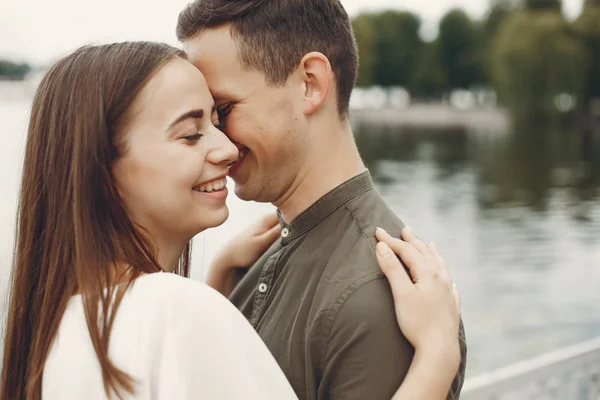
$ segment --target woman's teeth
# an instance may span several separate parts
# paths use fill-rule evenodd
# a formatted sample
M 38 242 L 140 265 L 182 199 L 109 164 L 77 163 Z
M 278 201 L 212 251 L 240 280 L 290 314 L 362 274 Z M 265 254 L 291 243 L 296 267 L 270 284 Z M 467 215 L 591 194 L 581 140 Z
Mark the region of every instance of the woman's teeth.
M 227 185 L 227 181 L 225 177 L 223 179 L 205 184 L 200 185 L 194 188 L 195 191 L 203 192 L 207 192 L 210 193 L 210 192 L 222 190 Z

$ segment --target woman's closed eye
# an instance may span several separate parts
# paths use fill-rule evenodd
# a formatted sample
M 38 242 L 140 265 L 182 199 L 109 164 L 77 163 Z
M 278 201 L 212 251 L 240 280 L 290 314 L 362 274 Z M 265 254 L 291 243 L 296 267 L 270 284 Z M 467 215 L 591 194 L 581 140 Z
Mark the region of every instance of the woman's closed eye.
M 202 138 L 204 135 L 199 132 L 201 131 L 195 130 L 192 131 L 181 138 L 191 143 L 195 142 Z

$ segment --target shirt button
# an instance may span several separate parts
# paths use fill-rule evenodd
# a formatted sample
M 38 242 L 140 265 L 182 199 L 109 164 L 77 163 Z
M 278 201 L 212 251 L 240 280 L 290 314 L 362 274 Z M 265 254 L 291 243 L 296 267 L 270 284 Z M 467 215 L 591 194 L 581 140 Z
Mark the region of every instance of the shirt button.
M 281 233 L 281 235 L 284 239 L 285 238 L 289 235 L 289 230 L 288 228 L 284 228 Z
M 265 283 L 260 283 L 258 289 L 260 293 L 265 293 L 267 291 L 268 287 Z

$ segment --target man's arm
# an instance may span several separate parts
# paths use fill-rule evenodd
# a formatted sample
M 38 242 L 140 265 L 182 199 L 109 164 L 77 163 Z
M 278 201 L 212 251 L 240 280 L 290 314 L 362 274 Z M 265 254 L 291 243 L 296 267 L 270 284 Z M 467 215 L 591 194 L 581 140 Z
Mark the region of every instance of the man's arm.
M 390 400 L 399 387 L 408 373 L 414 352 L 413 347 L 402 334 L 398 327 L 390 286 L 385 278 L 377 277 L 354 290 L 344 302 L 342 294 L 341 308 L 332 310 L 333 321 L 329 333 L 329 339 L 322 360 L 322 377 L 319 387 L 317 399 L 349 399 Z

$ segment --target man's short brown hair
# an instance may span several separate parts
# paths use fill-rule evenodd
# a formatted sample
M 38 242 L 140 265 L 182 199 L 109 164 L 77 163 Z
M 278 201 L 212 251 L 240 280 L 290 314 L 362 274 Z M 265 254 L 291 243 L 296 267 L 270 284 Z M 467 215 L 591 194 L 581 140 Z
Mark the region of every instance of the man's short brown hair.
M 238 56 L 243 67 L 263 72 L 269 85 L 282 85 L 296 68 L 304 55 L 312 51 L 321 52 L 329 59 L 336 80 L 338 111 L 342 117 L 348 113 L 350 96 L 356 81 L 358 65 L 358 58 L 356 44 L 348 15 L 339 0 L 195 0 L 180 13 L 177 28 L 177 36 L 180 41 L 189 40 L 206 28 L 230 24 L 232 36 L 238 42 Z

